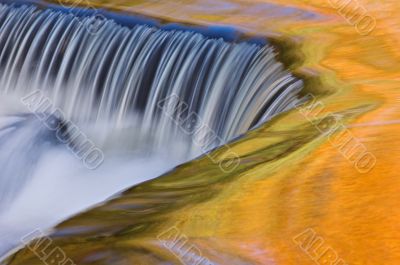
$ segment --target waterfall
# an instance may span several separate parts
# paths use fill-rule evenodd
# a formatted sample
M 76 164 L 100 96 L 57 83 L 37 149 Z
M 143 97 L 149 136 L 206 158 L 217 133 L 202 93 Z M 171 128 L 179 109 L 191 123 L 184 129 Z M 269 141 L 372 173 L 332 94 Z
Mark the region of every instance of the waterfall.
M 39 91 L 52 107 L 41 110 L 51 116 L 56 108 L 59 121 L 68 121 L 70 125 L 64 129 L 72 135 L 72 128 L 80 128 L 106 155 L 105 166 L 89 173 L 81 173 L 86 170 L 68 172 L 76 165 L 63 155 L 48 155 L 54 152 L 63 152 L 58 144 L 42 145 L 47 138 L 53 138 L 58 132 L 42 128 L 40 122 L 33 122 L 35 116 L 21 113 L 30 111 L 22 103 L 16 114 L 8 109 L 5 119 L 21 114 L 25 121 L 14 121 L 14 131 L 20 125 L 19 133 L 5 133 L 0 136 L 0 198 L 12 208 L 2 216 L 0 207 L 0 233 L 6 231 L 21 213 L 16 214 L 27 197 L 21 195 L 23 187 L 49 174 L 64 174 L 66 185 L 57 189 L 67 189 L 66 176 L 80 174 L 88 178 L 78 187 L 76 183 L 70 185 L 72 190 L 87 189 L 86 197 L 94 189 L 112 184 L 99 175 L 115 174 L 117 167 L 126 173 L 139 171 L 143 175 L 143 179 L 132 181 L 121 181 L 116 176 L 112 188 L 106 188 L 85 203 L 75 202 L 76 207 L 72 207 L 50 221 L 38 220 L 40 227 L 49 227 L 70 215 L 105 199 L 114 193 L 151 177 L 155 177 L 170 168 L 223 144 L 276 115 L 294 107 L 300 100 L 298 96 L 302 83 L 285 70 L 282 64 L 276 61 L 273 48 L 268 45 L 253 44 L 248 42 L 228 42 L 220 38 L 211 38 L 191 30 L 163 29 L 147 25 L 123 26 L 111 19 L 104 19 L 88 16 L 79 16 L 58 10 L 42 9 L 32 5 L 4 5 L 0 6 L 0 90 L 3 100 L 20 99 Z M 4 241 L 13 242 L 14 234 Z M 0 131 L 6 131 L 10 124 L 6 124 Z M 148 171 L 138 170 L 139 166 L 146 167 Z M 9 198 L 15 198 L 15 208 Z M 48 199 L 59 203 L 57 197 Z M 22 159 L 16 159 L 20 154 L 24 154 Z M 33 192 L 28 189 L 25 194 Z
M 102 25 L 95 35 L 86 28 L 93 24 L 91 17 L 76 19 L 74 15 L 48 10 L 40 10 L 33 6 L 11 7 L 3 4 L 0 8 L 1 33 L 0 38 L 0 82 L 2 92 L 26 94 L 35 89 L 42 89 L 68 117 L 80 122 L 98 121 L 107 121 L 109 126 L 119 127 L 129 115 L 137 114 L 138 118 L 136 125 L 158 136 L 161 144 L 171 137 L 167 132 L 173 130 L 172 126 L 180 126 L 170 122 L 170 118 L 163 114 L 156 102 L 175 94 L 189 107 L 181 116 L 191 112 L 198 114 L 205 123 L 225 141 L 246 132 L 260 115 L 264 121 L 274 115 L 293 107 L 296 102 L 301 83 L 285 71 L 280 63 L 276 63 L 272 47 L 245 43 L 228 43 L 220 39 L 209 39 L 198 33 L 173 30 L 159 30 L 153 27 L 138 25 L 131 29 L 116 24 L 113 20 L 101 21 Z M 185 120 L 185 116 L 178 119 Z

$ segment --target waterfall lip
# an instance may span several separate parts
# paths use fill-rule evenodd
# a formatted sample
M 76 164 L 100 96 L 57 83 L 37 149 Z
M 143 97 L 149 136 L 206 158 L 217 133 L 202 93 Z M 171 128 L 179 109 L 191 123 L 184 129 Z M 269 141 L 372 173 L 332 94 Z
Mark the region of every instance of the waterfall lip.
M 48 9 L 65 13 L 68 13 L 78 17 L 98 16 L 115 21 L 119 25 L 131 28 L 138 25 L 145 25 L 167 31 L 179 30 L 184 31 L 190 31 L 195 33 L 199 33 L 210 39 L 222 39 L 227 42 L 236 43 L 246 42 L 247 43 L 262 46 L 270 44 L 265 36 L 250 35 L 240 28 L 229 25 L 206 25 L 208 26 L 185 23 L 178 23 L 171 21 L 164 20 L 160 18 L 152 17 L 135 12 L 129 13 L 121 11 L 113 11 L 102 8 L 91 8 L 76 6 L 70 6 L 59 4 L 47 3 L 42 0 L 0 0 L 0 4 L 4 4 L 13 5 L 17 7 L 24 5 L 33 5 L 40 9 Z
M 211 96 L 216 96 L 216 98 L 224 93 L 226 94 L 228 90 L 225 88 L 233 85 L 237 86 L 242 84 L 247 86 L 242 88 L 239 92 L 243 93 L 252 89 L 251 93 L 246 100 L 247 101 L 242 102 L 243 98 L 239 97 L 231 104 L 235 103 L 241 107 L 235 111 L 239 113 L 245 110 L 247 105 L 248 104 L 253 101 L 256 101 L 254 107 L 246 112 L 250 112 L 252 110 L 259 112 L 257 109 L 261 106 L 264 106 L 261 112 L 257 114 L 257 116 L 255 120 L 248 124 L 249 119 L 246 121 L 246 116 L 244 115 L 236 118 L 242 119 L 232 125 L 235 125 L 228 131 L 224 130 L 223 133 L 227 133 L 230 138 L 232 135 L 234 130 L 238 128 L 240 122 L 244 121 L 245 125 L 248 125 L 247 129 L 251 129 L 255 126 L 266 121 L 263 117 L 262 113 L 265 111 L 265 108 L 270 105 L 271 101 L 274 101 L 274 98 L 281 94 L 282 90 L 285 90 L 287 86 L 296 81 L 296 78 L 292 77 L 291 72 L 282 65 L 280 60 L 277 59 L 277 55 L 274 51 L 274 47 L 267 47 L 273 45 L 267 45 L 263 46 L 252 44 L 247 41 L 239 43 L 232 43 L 224 41 L 222 36 L 217 40 L 214 38 L 210 38 L 205 34 L 201 32 L 197 33 L 189 30 L 192 29 L 188 26 L 178 24 L 174 24 L 174 23 L 161 26 L 158 23 L 158 28 L 152 27 L 150 21 L 149 23 L 145 22 L 146 26 L 138 25 L 143 21 L 134 16 L 127 16 L 123 14 L 115 13 L 107 11 L 100 9 L 94 11 L 87 8 L 68 8 L 64 6 L 60 5 L 54 5 L 46 4 L 39 0 L 22 0 L 12 1 L 12 4 L 9 4 L 11 0 L 0 0 L 0 3 L 6 3 L 5 5 L 11 8 L 23 8 L 21 9 L 27 8 L 31 10 L 36 14 L 39 13 L 43 13 L 47 16 L 49 12 L 54 13 L 58 16 L 66 17 L 71 20 L 75 20 L 75 16 L 83 16 L 85 19 L 84 24 L 88 20 L 93 21 L 92 18 L 88 19 L 88 16 L 92 16 L 95 15 L 95 12 L 100 12 L 100 14 L 111 14 L 115 16 L 115 18 L 106 18 L 109 23 L 103 23 L 107 24 L 108 28 L 116 26 L 122 31 L 127 31 L 130 29 L 126 25 L 130 23 L 136 26 L 131 30 L 137 30 L 137 27 L 141 27 L 145 30 L 150 30 L 152 35 L 154 33 L 153 30 L 162 32 L 160 36 L 156 34 L 150 36 L 157 36 L 153 38 L 151 43 L 153 43 L 155 39 L 159 40 L 160 45 L 158 46 L 162 48 L 162 44 L 167 35 L 182 34 L 180 33 L 184 32 L 188 33 L 191 37 L 199 39 L 205 38 L 207 42 L 211 39 L 213 43 L 219 46 L 226 45 L 232 45 L 229 49 L 224 47 L 219 49 L 220 54 L 223 55 L 229 51 L 229 53 L 231 56 L 229 62 L 230 65 L 234 65 L 238 62 L 239 58 L 243 59 L 244 58 L 239 56 L 241 53 L 241 56 L 245 54 L 253 56 L 251 60 L 246 65 L 248 64 L 248 69 L 244 68 L 238 68 L 246 71 L 242 73 L 244 79 L 236 80 L 232 78 L 228 81 L 221 77 L 211 81 L 205 84 L 200 84 L 199 87 L 206 87 L 209 94 L 206 95 Z M 129 89 L 125 90 L 127 91 L 124 95 L 122 103 L 120 101 L 120 110 L 118 113 L 118 117 L 125 114 L 126 108 L 130 107 L 129 106 L 129 99 L 133 90 L 136 89 L 136 86 L 131 86 L 133 78 L 129 74 L 129 80 L 126 76 L 127 83 L 129 81 L 128 85 Z M 226 63 L 222 60 L 216 61 L 218 64 L 225 65 L 223 69 L 215 70 L 214 75 L 218 77 L 222 70 L 227 71 L 226 73 L 236 73 L 235 71 L 229 68 L 228 63 Z M 93 37 L 88 40 L 92 41 L 89 43 L 100 43 L 100 44 L 104 41 L 113 41 L 109 37 L 105 38 L 97 38 L 97 36 L 88 36 Z M 214 30 L 215 30 L 213 34 L 221 33 L 220 36 L 227 32 L 227 27 L 213 26 Z M 266 86 L 268 84 L 269 89 L 272 89 L 273 94 L 265 98 L 265 100 L 261 100 L 257 99 L 260 95 L 265 95 L 265 93 L 269 93 Z M 213 114 L 210 112 L 206 113 L 204 109 L 208 106 L 208 105 L 200 109 L 196 109 L 197 112 L 201 111 L 203 115 L 206 115 L 206 118 L 210 120 Z M 154 60 L 158 58 L 161 55 L 155 54 L 150 58 L 149 55 L 139 57 L 144 63 L 144 60 L 149 58 Z M 138 95 L 135 94 L 135 100 L 140 99 L 147 103 L 147 98 L 148 94 Z M 274 80 L 274 78 L 280 78 L 281 81 L 285 80 L 285 85 L 279 85 L 277 82 L 267 83 Z M 251 53 L 247 54 L 242 51 L 239 54 L 239 49 L 243 49 L 243 45 L 250 49 L 251 47 Z M 210 100 L 206 102 L 211 106 L 217 105 L 219 99 Z M 106 55 L 111 54 L 118 50 L 113 51 L 113 47 L 105 49 Z M 212 90 L 214 87 L 209 84 L 211 82 L 215 82 L 217 83 L 216 87 L 222 87 L 217 91 Z M 16 63 L 8 62 L 7 66 L 12 67 L 10 71 L 14 70 Z M 168 91 L 168 93 L 174 93 L 179 92 L 178 86 L 174 86 L 174 90 Z M 95 79 L 102 74 L 99 70 L 93 73 Z M 115 19 L 123 17 L 119 21 L 124 21 L 125 25 L 122 25 Z M 105 65 L 108 59 L 107 58 L 101 61 L 97 62 Z M 229 121 L 233 121 L 235 117 L 234 115 L 229 116 Z M 36 45 L 32 51 L 36 49 L 40 49 L 40 47 L 36 41 Z M 189 60 L 181 66 L 188 66 L 191 61 Z M 95 50 L 100 46 L 98 45 L 92 45 L 91 47 Z M 6 79 L 7 83 L 11 83 L 12 79 L 9 77 Z M 105 35 L 107 32 L 98 32 L 98 35 Z M 75 99 L 78 92 L 74 92 L 72 98 Z M 59 77 L 57 85 L 61 84 L 62 79 Z M 148 46 L 149 50 L 151 48 L 158 48 L 152 44 L 153 46 Z M 93 91 L 98 90 L 97 86 L 93 86 Z M 67 56 L 72 54 L 72 52 L 62 55 L 67 57 Z M 117 66 L 115 65 L 110 65 L 114 67 L 110 70 L 115 70 Z M 214 108 L 222 111 L 223 109 L 219 107 L 212 107 Z M 231 32 L 236 32 L 234 28 L 229 33 L 236 34 Z M 189 58 L 196 59 L 197 57 L 193 55 L 193 56 Z M 82 21 L 74 22 L 79 25 Z M 151 108 L 153 108 L 154 103 L 152 100 Z M 178 78 L 183 78 L 183 74 L 181 74 Z M 88 55 L 84 58 L 93 58 Z M 59 85 L 56 93 L 60 91 Z M 155 75 L 156 73 L 154 69 L 152 74 Z M 161 82 L 160 84 L 155 88 L 161 87 Z M 58 49 L 59 46 L 52 45 Z M 99 81 L 94 84 L 103 83 Z M 167 53 L 165 56 L 171 56 Z M 263 64 L 257 64 L 263 61 Z M 267 66 L 269 70 L 267 72 L 266 68 Z M 79 81 L 83 80 L 81 76 Z M 30 58 L 34 58 L 33 54 Z M 219 56 L 220 58 L 224 58 L 223 56 Z M 133 21 L 128 19 L 133 18 Z M 116 42 L 114 37 L 114 43 L 118 42 Z M 193 46 L 197 49 L 199 47 Z M 24 70 L 29 68 L 25 67 Z M 89 34 L 86 31 L 85 34 Z M 111 34 L 106 36 L 112 36 Z M 78 82 L 81 85 L 85 85 Z M 102 86 L 101 89 L 105 89 Z M 233 94 L 229 92 L 229 95 Z M 274 106 L 276 110 L 277 106 Z M 287 109 L 283 109 L 284 112 Z M 214 123 L 216 121 L 210 121 Z M 281 110 L 277 113 L 282 112 Z M 25 43 L 24 41 L 21 45 Z M 170 42 L 173 44 L 174 44 L 174 42 Z M 114 47 L 119 47 L 118 45 Z M 132 58 L 128 60 L 133 60 Z M 186 82 L 187 84 L 190 80 Z M 148 83 L 143 83 L 146 85 Z M 77 89 L 73 91 L 78 91 Z M 53 59 L 51 62 L 53 63 Z M 273 98 L 272 96 L 275 94 Z M 47 74 L 46 79 L 47 81 Z M 239 86 L 238 89 L 241 87 Z M 166 57 L 164 58 L 170 58 Z M 260 74 L 263 73 L 263 75 Z M 71 107 L 68 108 L 71 109 Z M 153 112 L 148 113 L 154 113 Z M 264 61 L 265 58 L 265 63 Z M 122 67 L 118 68 L 119 69 Z M 104 68 L 107 69 L 109 68 Z M 148 79 L 143 79 L 146 80 Z M 265 97 L 260 97 L 263 98 Z
M 254 51 L 253 58 L 259 58 L 255 62 L 248 62 L 257 66 L 256 62 L 268 54 L 268 59 L 273 63 L 277 63 L 266 72 L 266 64 L 257 68 L 249 68 L 245 76 L 249 76 L 252 71 L 255 73 L 264 73 L 272 76 L 278 73 L 286 75 L 285 79 L 289 79 L 285 86 L 277 86 L 277 83 L 269 84 L 276 86 L 274 93 L 279 93 L 274 96 L 276 97 L 282 93 L 279 92 L 291 83 L 297 83 L 295 78 L 290 77 L 292 73 L 281 62 L 277 57 L 277 53 L 274 53 L 276 46 L 267 44 L 263 46 L 256 44 L 261 44 L 262 39 L 255 39 L 253 43 L 249 41 L 237 42 L 231 42 L 224 40 L 229 37 L 223 37 L 224 33 L 232 36 L 236 36 L 240 33 L 234 28 L 219 26 L 210 26 L 206 28 L 202 28 L 198 26 L 195 28 L 182 24 L 172 23 L 164 25 L 160 24 L 160 21 L 154 22 L 157 20 L 151 19 L 142 20 L 142 16 L 129 16 L 123 13 L 113 12 L 107 11 L 103 9 L 91 10 L 87 8 L 83 8 L 79 7 L 69 8 L 63 5 L 49 4 L 44 3 L 42 0 L 18 0 L 14 1 L 6 0 L 0 0 L 0 3 L 5 3 L 6 6 L 13 8 L 28 8 L 37 13 L 43 13 L 54 12 L 61 16 L 67 17 L 73 21 L 76 17 L 80 18 L 80 16 L 86 20 L 89 16 L 94 17 L 98 11 L 102 16 L 104 14 L 108 16 L 104 18 L 109 22 L 110 22 L 108 26 L 117 26 L 124 31 L 129 31 L 129 25 L 135 27 L 130 30 L 136 30 L 136 27 L 142 27 L 146 30 L 154 31 L 159 31 L 163 34 L 174 34 L 184 32 L 189 33 L 197 38 L 204 38 L 220 44 L 224 41 L 223 45 L 228 44 L 236 48 L 242 45 L 248 45 L 252 47 L 252 49 L 263 49 L 262 53 Z M 247 131 L 256 128 L 260 125 L 265 123 L 267 120 L 263 118 L 263 111 L 271 104 L 266 104 L 272 102 L 273 98 L 265 102 L 257 101 L 257 107 L 261 104 L 264 106 L 261 112 L 257 114 L 256 118 L 250 123 Z M 247 89 L 251 87 L 256 87 L 249 97 L 247 103 L 256 98 L 262 93 L 266 93 L 266 89 L 260 89 L 264 87 L 264 81 L 268 80 L 261 79 L 255 83 L 249 83 Z M 237 101 L 242 111 L 246 104 L 238 101 Z M 231 62 L 236 62 L 238 57 L 232 57 Z M 210 28 L 214 30 L 207 34 L 203 33 L 210 29 Z M 102 39 L 98 39 L 97 43 L 107 40 L 104 38 Z M 220 93 L 213 96 L 218 95 L 223 92 L 226 93 L 226 89 L 217 93 Z M 202 30 L 200 32 L 192 31 L 192 29 Z M 232 136 L 232 132 L 229 130 L 228 135 Z M 125 109 L 122 109 L 121 115 L 124 114 Z M 101 35 L 106 32 L 96 32 Z M 97 77 L 100 73 L 99 71 L 95 73 Z M 123 101 L 123 107 L 126 107 L 125 101 Z M 214 34 L 214 37 L 210 38 L 210 34 Z M 143 101 L 147 101 L 146 94 Z M 210 112 L 207 117 L 212 118 Z M 216 40 L 218 33 L 220 38 Z M 7 78 L 8 82 L 10 82 L 11 78 Z M 112 49 L 106 51 L 111 53 Z M 239 82 L 244 82 L 247 80 L 242 80 Z M 244 115 L 241 120 L 245 119 Z M 146 26 L 142 26 L 143 22 Z M 95 48 L 98 46 L 90 46 Z M 230 83 L 226 83 L 227 87 Z M 235 50 L 231 52 L 234 54 Z M 232 120 L 233 116 L 229 119 Z M 94 38 L 96 36 L 90 36 Z M 190 64 L 186 64 L 187 67 Z M 299 85 L 300 88 L 303 85 Z M 201 111 L 200 109 L 196 111 Z

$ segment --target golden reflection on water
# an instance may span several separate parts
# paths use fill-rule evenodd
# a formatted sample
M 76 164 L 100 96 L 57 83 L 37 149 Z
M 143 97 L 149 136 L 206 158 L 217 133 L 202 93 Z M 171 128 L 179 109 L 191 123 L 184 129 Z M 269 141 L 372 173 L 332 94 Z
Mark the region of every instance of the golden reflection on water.
M 361 174 L 297 109 L 281 116 L 231 145 L 241 156 L 241 166 L 232 174 L 224 174 L 206 157 L 180 167 L 168 175 L 133 188 L 105 205 L 84 213 L 61 224 L 52 237 L 54 245 L 62 248 L 76 264 L 161 264 L 165 261 L 181 265 L 181 260 L 158 242 L 157 236 L 175 226 L 203 255 L 216 264 L 315 264 L 306 251 L 302 251 L 293 241 L 294 237 L 309 228 L 324 239 L 323 248 L 331 247 L 344 263 L 336 264 L 400 264 L 399 209 L 400 189 L 398 159 L 400 155 L 399 79 L 400 75 L 400 25 L 398 15 L 400 1 L 358 1 L 376 21 L 376 26 L 368 36 L 362 36 L 325 0 L 297 0 L 275 1 L 217 0 L 117 1 L 92 1 L 96 4 L 110 8 L 149 15 L 175 21 L 203 24 L 233 24 L 249 33 L 268 36 L 276 39 L 285 38 L 296 44 L 295 50 L 282 52 L 298 54 L 303 58 L 302 64 L 291 64 L 291 70 L 308 80 L 306 90 L 316 93 L 325 105 L 325 110 L 315 119 L 320 119 L 327 113 L 339 113 L 344 116 L 343 123 L 349 126 L 353 135 L 376 157 L 376 165 L 369 173 Z M 23 250 L 9 260 L 9 264 L 42 264 L 30 250 Z

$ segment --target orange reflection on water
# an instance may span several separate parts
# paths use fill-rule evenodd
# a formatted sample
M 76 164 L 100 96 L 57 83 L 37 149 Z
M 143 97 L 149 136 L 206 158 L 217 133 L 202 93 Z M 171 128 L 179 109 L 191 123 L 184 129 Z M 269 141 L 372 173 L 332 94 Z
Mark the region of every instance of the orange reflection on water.
M 327 88 L 334 93 L 321 98 L 326 106 L 325 112 L 342 113 L 348 117 L 344 122 L 355 136 L 377 159 L 376 165 L 369 173 L 362 174 L 326 139 L 314 136 L 315 130 L 296 110 L 275 120 L 273 124 L 249 135 L 233 147 L 242 157 L 242 162 L 253 165 L 226 178 L 235 178 L 230 182 L 225 179 L 208 185 L 212 195 L 193 194 L 200 199 L 188 200 L 187 205 L 170 209 L 161 218 L 155 215 L 151 231 L 137 232 L 132 228 L 121 238 L 87 243 L 79 238 L 74 237 L 58 240 L 58 244 L 77 260 L 81 260 L 93 246 L 105 247 L 112 241 L 115 245 L 115 251 L 129 259 L 152 262 L 141 253 L 127 250 L 139 245 L 153 246 L 154 236 L 174 224 L 201 250 L 203 255 L 219 264 L 314 264 L 312 256 L 294 243 L 293 238 L 310 228 L 324 240 L 321 249 L 312 246 L 308 251 L 323 251 L 329 248 L 333 249 L 338 257 L 337 265 L 348 264 L 400 264 L 400 211 L 397 206 L 400 200 L 400 184 L 398 160 L 400 156 L 400 83 L 400 20 L 398 14 L 400 2 L 363 0 L 358 1 L 376 20 L 376 26 L 369 35 L 363 36 L 326 0 L 248 1 L 242 0 L 210 1 L 190 0 L 138 1 L 120 0 L 116 1 L 94 1 L 100 5 L 121 10 L 136 12 L 177 21 L 204 24 L 232 24 L 250 33 L 268 36 L 287 36 L 298 42 L 305 59 L 302 65 L 293 70 L 297 73 L 316 73 L 321 82 L 321 90 Z M 108 208 L 106 206 L 73 219 L 60 226 L 60 230 L 76 225 L 115 227 L 129 227 L 128 213 L 124 212 L 113 220 L 109 214 L 102 217 Z M 211 179 L 218 175 L 206 170 L 213 165 L 202 159 L 191 164 L 190 176 Z M 128 198 L 143 190 L 160 188 L 163 181 L 158 184 L 147 184 L 121 197 L 130 203 L 141 203 L 139 199 Z M 269 155 L 285 147 L 284 142 L 291 148 L 269 159 Z M 187 172 L 182 169 L 181 178 L 182 183 Z M 74 245 L 72 239 L 78 240 L 79 244 Z M 170 254 L 161 253 L 167 257 L 173 259 Z M 312 142 L 304 139 L 311 135 Z M 304 126 L 311 127 L 302 132 Z M 295 145 L 303 139 L 302 145 Z

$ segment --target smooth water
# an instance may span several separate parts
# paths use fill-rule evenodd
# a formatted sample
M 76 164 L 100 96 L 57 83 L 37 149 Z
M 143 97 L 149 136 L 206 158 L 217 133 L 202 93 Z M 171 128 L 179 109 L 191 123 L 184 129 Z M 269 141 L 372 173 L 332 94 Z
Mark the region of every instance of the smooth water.
M 41 10 L 33 6 L 19 6 L 0 5 L 0 91 L 2 95 L 0 142 L 0 255 L 17 244 L 22 236 L 37 228 L 48 229 L 68 217 L 105 200 L 114 194 L 131 186 L 155 177 L 178 165 L 227 142 L 277 114 L 292 108 L 299 103 L 298 93 L 303 84 L 292 76 L 276 61 L 272 47 L 246 43 L 228 43 L 221 39 L 212 39 L 190 31 L 166 30 L 140 25 L 131 28 L 123 27 L 110 20 L 76 16 L 58 11 Z M 77 129 L 99 148 L 104 155 L 104 162 L 92 171 L 57 136 L 57 131 L 46 128 L 40 116 L 54 117 L 58 122 L 67 124 L 63 128 L 72 144 L 77 139 L 72 128 Z M 42 95 L 33 99 L 35 108 L 23 101 L 36 93 Z

